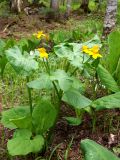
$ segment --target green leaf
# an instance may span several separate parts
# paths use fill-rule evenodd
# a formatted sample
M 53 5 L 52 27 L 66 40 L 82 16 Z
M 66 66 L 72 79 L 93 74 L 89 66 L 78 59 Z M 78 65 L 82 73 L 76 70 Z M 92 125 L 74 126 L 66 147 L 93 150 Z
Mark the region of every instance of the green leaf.
M 81 147 L 83 151 L 85 156 L 85 160 L 118 160 L 120 159 L 111 152 L 104 147 L 91 140 L 87 139 L 83 140 L 81 142 Z
M 32 122 L 31 115 L 26 115 L 26 116 L 14 119 L 10 119 L 10 123 L 11 122 L 16 125 L 17 128 L 26 129 L 32 130 Z
M 86 45 L 91 48 L 92 47 L 95 45 L 99 45 L 100 48 L 102 46 L 100 38 L 99 39 L 98 35 L 95 35 L 92 39 L 88 41 L 83 43 L 83 45 Z
M 120 92 L 117 92 L 117 93 L 106 96 L 98 99 L 92 102 L 94 103 L 91 104 L 92 106 L 93 107 L 97 110 L 106 109 L 111 109 L 120 108 Z
M 120 86 L 120 57 L 118 63 L 114 76 L 116 80 L 118 85 Z
M 43 73 L 42 73 L 39 79 L 32 81 L 27 84 L 29 88 L 38 89 L 49 89 L 53 88 L 53 86 L 52 82 L 58 82 L 55 84 L 59 85 L 57 87 L 64 91 L 66 91 L 71 88 L 77 88 L 77 86 L 79 90 L 83 90 L 83 88 L 81 87 L 83 87 L 82 83 L 75 78 L 74 77 L 70 77 L 64 70 L 57 69 L 59 70 L 54 71 L 56 72 L 51 73 L 51 75 Z
M 53 88 L 53 85 L 49 75 L 44 73 L 42 73 L 39 79 L 32 81 L 28 83 L 27 82 L 27 86 L 30 88 L 42 90 L 40 89 L 49 89 Z
M 7 59 L 5 53 L 5 51 L 9 48 L 13 47 L 15 43 L 16 42 L 12 39 L 4 40 L 4 41 L 0 39 L 0 72 L 1 76 L 3 76 L 4 70 L 7 63 Z
M 29 128 L 31 124 L 30 113 L 28 105 L 26 108 L 26 106 L 22 107 L 24 106 L 18 106 L 20 107 L 15 107 L 10 109 L 6 111 L 4 111 L 2 112 L 2 116 L 1 123 L 6 127 L 10 129 L 21 128 Z
M 19 155 L 26 155 L 30 153 L 36 153 L 40 151 L 40 149 L 41 151 L 44 145 L 44 139 L 41 135 L 37 135 L 34 137 L 32 137 L 32 132 L 28 131 L 30 130 L 20 129 L 22 130 L 17 130 L 14 134 L 13 139 L 9 140 L 8 141 L 7 145 L 8 149 L 10 155 L 14 156 Z
M 38 64 L 29 54 L 25 55 L 22 55 L 22 54 L 19 48 L 17 46 L 13 48 L 10 48 L 10 49 L 6 51 L 6 56 L 9 62 L 12 66 L 16 72 L 16 73 L 20 74 L 24 76 L 28 76 L 37 69 L 38 69 Z
M 108 53 L 106 64 L 108 67 L 107 67 L 111 74 L 113 74 L 115 71 L 117 67 L 120 56 L 120 42 L 119 44 L 120 40 L 120 33 L 119 31 L 116 31 L 112 32 L 109 36 L 108 42 L 109 44 L 109 55 Z
M 58 81 L 58 82 L 60 89 L 62 89 L 64 91 L 68 90 L 72 85 L 73 81 L 72 82 L 71 77 L 69 77 L 67 73 L 63 70 L 58 69 L 57 71 L 56 69 L 56 71 L 52 73 L 50 79 L 51 77 L 51 81 Z
M 88 107 L 91 103 L 92 101 L 79 93 L 77 90 L 69 89 L 71 90 L 66 91 L 63 95 L 62 100 L 75 108 L 81 109 L 82 108 Z
M 65 58 L 68 59 L 71 64 L 76 67 L 82 68 L 83 64 L 82 65 L 83 59 L 83 53 L 80 53 L 80 49 L 82 46 L 81 44 L 77 43 L 65 43 L 58 45 L 54 47 L 55 54 L 59 57 L 61 58 Z
M 27 50 L 28 48 L 28 40 L 25 38 L 23 38 L 19 40 L 16 45 L 20 47 L 19 48 L 22 50 L 20 51 L 29 51 Z
M 120 90 L 116 82 L 112 76 L 102 65 L 98 65 L 97 72 L 101 81 L 103 85 L 105 85 L 107 88 L 108 89 L 113 92 L 119 92 Z
M 7 63 L 6 56 L 5 58 L 4 50 L 6 43 L 2 40 L 0 38 L 0 73 L 2 77 L 3 75 L 3 74 L 5 67 Z
M 89 56 L 88 55 L 83 53 L 82 51 L 82 47 L 83 45 L 87 45 L 88 47 L 92 47 L 97 44 L 98 45 L 101 47 L 101 45 L 100 40 L 98 36 L 95 36 L 94 38 L 89 41 L 88 41 L 84 43 L 61 43 L 61 44 L 54 47 L 54 51 L 57 56 L 61 58 L 65 58 L 68 59 L 72 66 L 73 65 L 75 67 L 77 67 L 81 69 L 83 69 L 83 61 L 84 59 L 84 64 L 89 58 Z
M 83 121 L 79 118 L 73 117 L 64 117 L 67 121 L 69 124 L 69 125 L 76 126 L 80 125 L 82 122 Z
M 4 70 L 7 63 L 7 60 L 5 56 L 3 55 L 4 56 L 0 57 L 0 72 L 1 76 L 3 76 Z
M 2 55 L 3 54 L 6 43 L 1 39 L 0 40 L 0 55 Z
M 55 106 L 54 106 L 48 101 L 47 101 L 43 100 L 45 101 L 40 101 L 36 106 L 33 111 L 33 116 L 32 114 L 33 119 L 33 123 L 35 127 L 35 130 L 37 134 L 42 134 L 48 131 L 54 124 L 56 119 L 57 113 L 56 108 L 55 110 Z
M 72 88 L 80 92 L 81 94 L 85 92 L 85 84 L 80 81 L 80 79 L 78 79 L 75 77 L 71 77 L 71 79 L 73 82 L 71 88 Z
M 73 49 L 72 45 L 71 45 L 67 43 L 63 43 L 54 47 L 54 51 L 57 56 L 61 58 L 70 58 L 68 59 L 72 58 L 73 54 Z

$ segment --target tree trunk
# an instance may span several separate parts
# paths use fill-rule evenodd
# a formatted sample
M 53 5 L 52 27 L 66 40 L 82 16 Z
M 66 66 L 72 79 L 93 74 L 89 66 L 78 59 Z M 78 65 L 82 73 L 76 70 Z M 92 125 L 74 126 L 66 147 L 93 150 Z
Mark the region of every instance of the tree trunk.
M 23 1 L 21 0 L 11 0 L 10 3 L 10 5 L 11 11 L 15 12 L 20 13 L 22 9 L 22 5 Z
M 51 0 L 50 7 L 51 8 L 55 11 L 58 11 L 59 9 L 59 0 Z
M 90 12 L 89 7 L 88 9 L 89 1 L 90 0 L 82 0 L 82 4 L 81 4 L 80 8 L 84 10 L 85 14 L 86 13 Z
M 59 13 L 59 0 L 51 0 L 50 2 L 50 6 L 51 10 L 46 13 L 46 18 L 45 16 L 46 22 L 50 23 L 52 19 L 52 21 L 58 21 L 59 19 L 60 14 Z
M 67 19 L 70 15 L 71 11 L 71 4 L 72 0 L 67 0 L 66 7 L 66 11 L 65 16 Z
M 107 36 L 115 26 L 116 22 L 117 7 L 118 3 L 117 0 L 108 0 L 107 6 L 106 13 L 104 21 L 104 25 L 103 34 L 105 36 Z

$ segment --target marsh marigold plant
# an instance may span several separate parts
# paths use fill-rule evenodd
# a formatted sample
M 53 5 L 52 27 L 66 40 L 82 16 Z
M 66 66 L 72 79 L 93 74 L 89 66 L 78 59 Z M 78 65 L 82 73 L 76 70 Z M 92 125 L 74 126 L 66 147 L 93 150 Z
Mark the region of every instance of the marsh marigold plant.
M 91 56 L 93 57 L 91 58 L 98 59 L 96 58 L 101 58 L 103 56 L 99 53 L 100 47 L 97 45 L 96 45 L 91 48 L 87 47 L 89 46 L 84 45 L 82 48 L 82 51 L 87 54 Z
M 39 51 L 41 59 L 42 58 L 48 59 L 48 53 L 47 53 L 45 48 L 38 48 L 37 50 Z
M 42 31 L 37 31 L 39 32 L 32 34 L 38 39 L 45 38 L 48 42 L 49 39 L 49 35 L 48 34 L 44 34 L 44 32 Z

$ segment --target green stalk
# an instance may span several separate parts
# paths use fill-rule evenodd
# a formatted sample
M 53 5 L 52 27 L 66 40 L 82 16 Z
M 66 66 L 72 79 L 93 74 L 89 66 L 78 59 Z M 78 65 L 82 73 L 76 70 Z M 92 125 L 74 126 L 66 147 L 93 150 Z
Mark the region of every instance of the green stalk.
M 69 61 L 66 66 L 65 71 L 68 72 L 70 65 Z
M 54 128 L 55 128 L 56 122 L 58 118 L 60 110 L 61 100 L 62 95 L 61 97 L 62 93 L 61 90 L 59 91 L 55 83 L 55 81 L 52 82 L 52 83 L 54 87 L 58 100 L 57 108 L 58 112 L 58 114 L 55 121 L 53 126 L 50 130 L 48 135 L 47 138 L 48 143 L 51 143 L 52 136 Z M 43 60 L 44 65 L 48 74 L 50 75 L 50 69 L 48 61 L 46 59 L 46 62 Z
M 61 99 L 61 95 L 60 97 L 59 92 L 55 83 L 56 82 L 52 82 L 57 95 L 60 103 Z
M 31 115 L 32 115 L 33 107 L 32 106 L 32 102 L 31 89 L 28 87 L 27 86 L 29 100 L 30 110 Z M 26 80 L 27 78 L 27 84 L 29 81 L 29 77 L 27 75 Z
M 56 85 L 54 81 L 52 83 L 53 85 L 59 100 L 59 103 L 61 101 L 61 97 L 58 90 Z M 46 64 L 44 60 L 43 60 L 47 73 L 50 75 L 50 69 L 48 61 L 46 61 Z
M 73 72 L 72 72 L 70 76 L 73 76 L 74 74 L 78 69 L 78 68 L 79 67 L 75 68 Z

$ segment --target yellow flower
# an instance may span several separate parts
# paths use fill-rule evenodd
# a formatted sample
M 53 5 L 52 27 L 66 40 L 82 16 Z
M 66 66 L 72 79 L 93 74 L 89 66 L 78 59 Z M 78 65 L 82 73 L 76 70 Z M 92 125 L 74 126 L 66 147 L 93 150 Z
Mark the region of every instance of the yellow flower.
M 39 32 L 32 34 L 38 39 L 42 38 L 40 37 L 45 37 L 46 35 L 42 32 L 44 31 L 37 31 Z
M 102 56 L 102 55 L 98 53 L 94 53 L 93 51 L 92 58 L 96 59 L 99 58 L 103 57 Z
M 92 48 L 88 48 L 88 46 L 83 46 L 82 49 L 83 52 L 90 55 L 91 56 L 93 57 L 91 58 L 98 59 L 96 58 L 101 58 L 102 56 L 103 55 L 99 54 L 99 49 L 100 49 L 98 45 L 93 46 Z
M 83 52 L 88 54 L 91 55 L 92 55 L 92 51 L 88 48 L 89 47 L 84 45 L 82 48 L 82 50 Z
M 82 46 L 82 51 L 85 52 L 89 49 L 88 46 L 84 46 L 86 45 Z
M 47 53 L 45 48 L 38 48 L 37 50 L 39 51 L 40 55 L 41 58 L 45 58 L 48 59 L 48 53 Z
M 99 51 L 99 47 L 100 46 L 97 45 L 93 46 L 90 50 L 95 53 L 98 53 Z

